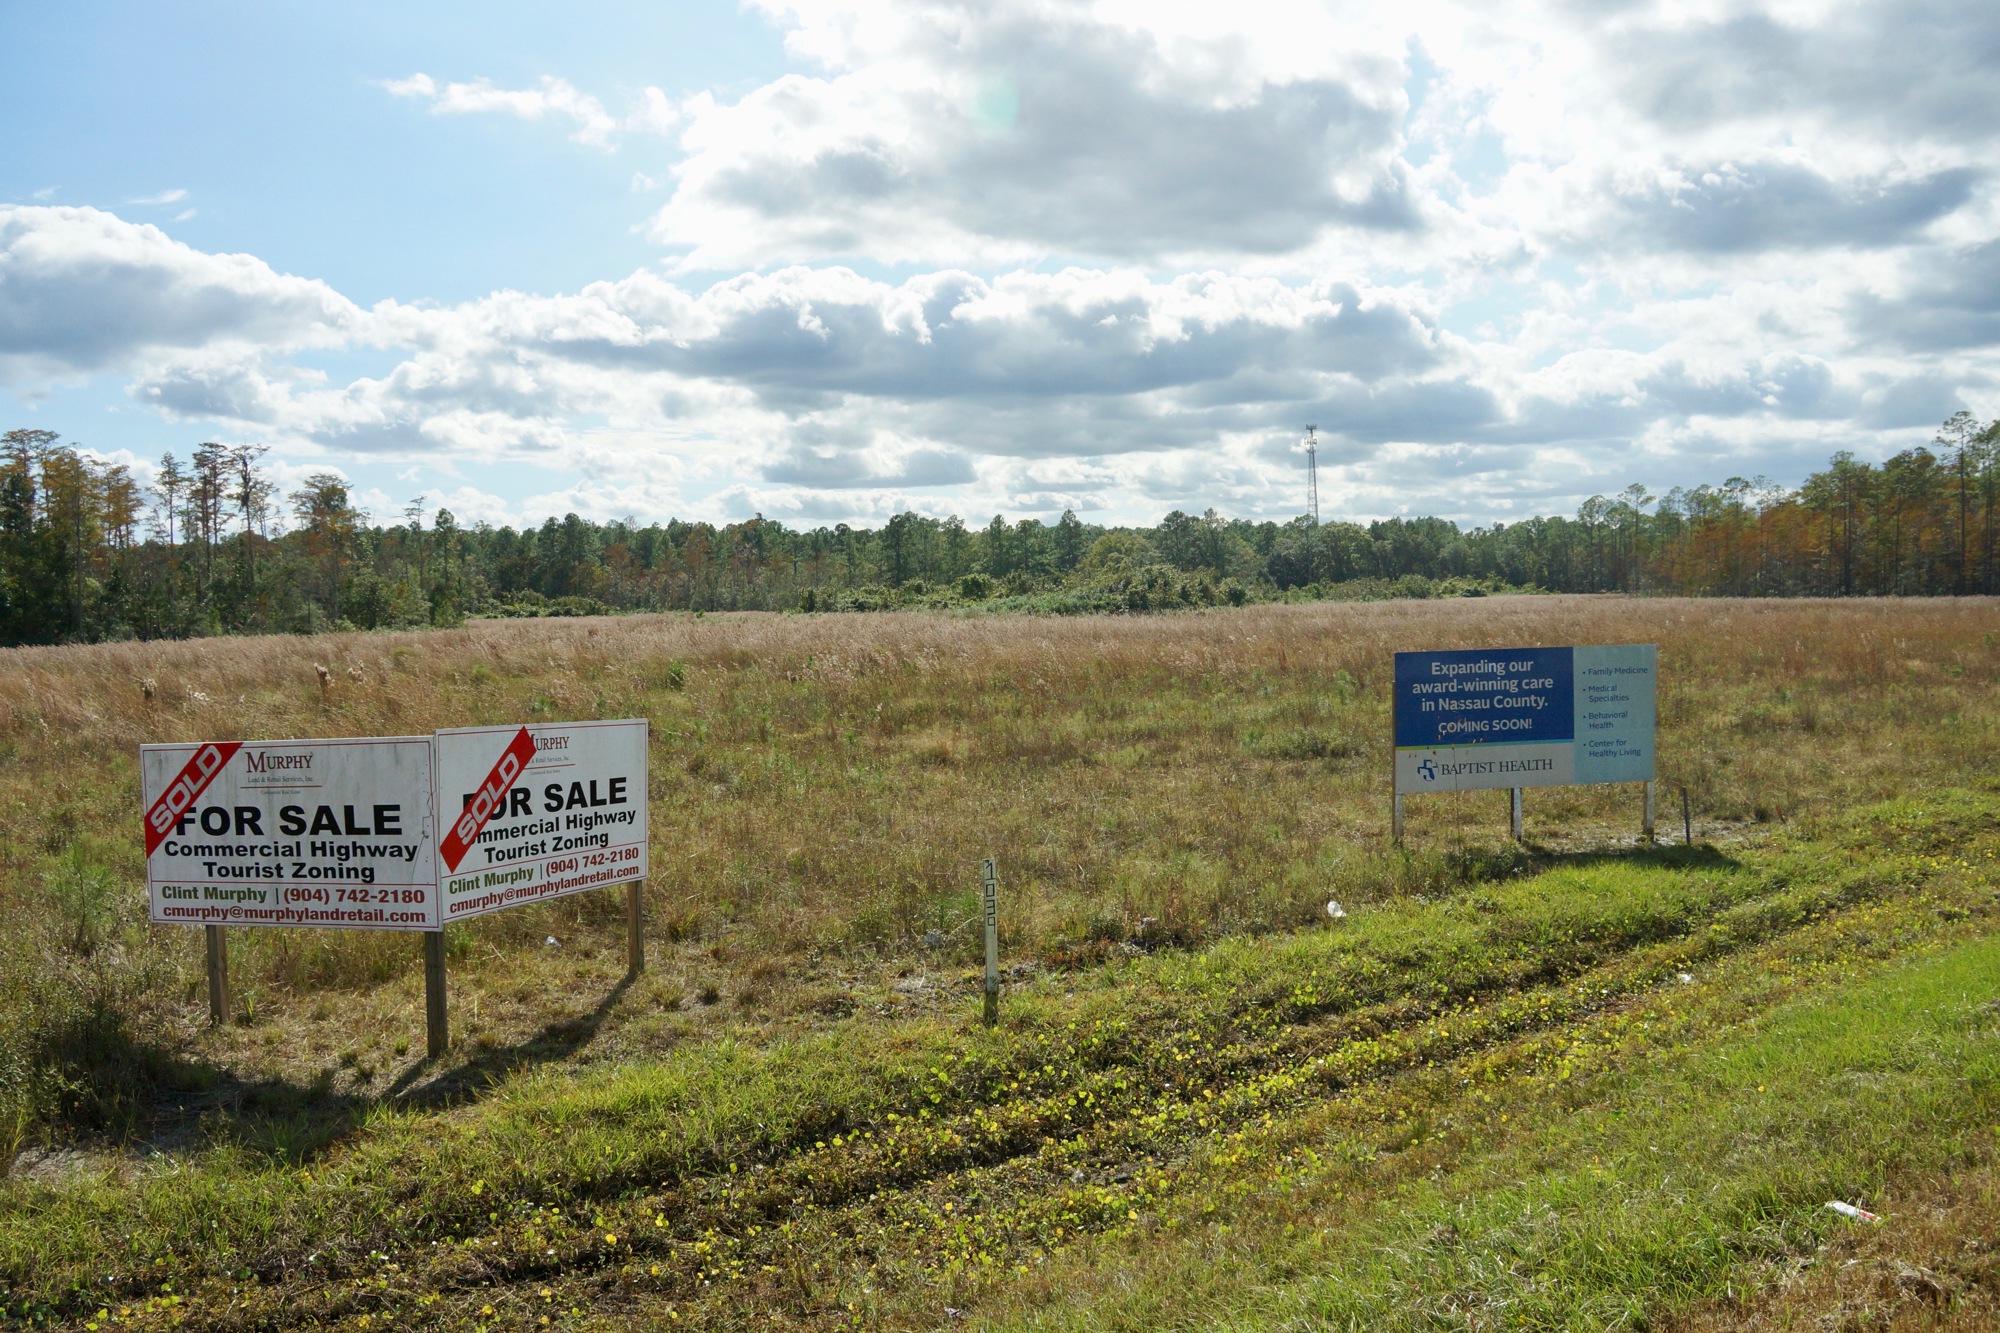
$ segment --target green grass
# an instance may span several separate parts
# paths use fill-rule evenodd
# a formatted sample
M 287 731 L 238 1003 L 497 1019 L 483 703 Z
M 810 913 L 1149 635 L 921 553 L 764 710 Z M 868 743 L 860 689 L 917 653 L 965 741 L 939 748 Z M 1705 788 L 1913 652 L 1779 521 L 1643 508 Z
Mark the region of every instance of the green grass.
M 1286 1180 L 1269 1206 L 1234 1209 L 1246 1222 L 1230 1237 L 1213 1233 L 1120 1256 L 1116 1293 L 1095 1272 L 1065 1293 L 1065 1304 L 1018 1309 L 1002 1326 L 1045 1328 L 1644 1328 L 1668 1311 L 1717 1293 L 1756 1260 L 1813 1255 L 1828 1234 L 1852 1225 L 1822 1208 L 1827 1199 L 1875 1201 L 1891 1178 L 1990 1160 L 2000 1148 L 2000 939 L 1988 936 L 1782 1006 L 1654 1067 L 1619 1070 L 1577 1105 L 1543 1103 L 1537 1131 L 1497 1151 L 1472 1154 L 1438 1178 L 1411 1182 L 1381 1200 L 1356 1199 L 1343 1183 L 1307 1169 Z M 1271 1216 L 1341 1218 L 1345 1225 L 1272 1226 Z M 1096 1299 L 1078 1304 L 1077 1288 L 1091 1289 Z
M 1945 1165 L 2000 1114 L 1990 998 L 2000 954 L 1991 792 L 1890 802 L 1833 834 L 1729 858 L 1703 851 L 1577 857 L 1534 875 L 1365 908 L 1340 925 L 1045 973 L 1009 994 L 1001 1027 L 981 1029 L 968 983 L 940 1011 L 896 1020 L 865 1013 L 778 1039 L 701 1041 L 644 1062 L 517 1074 L 451 1110 L 373 1109 L 302 1154 L 253 1116 L 217 1131 L 210 1147 L 51 1190 L 16 1184 L 0 1197 L 0 1283 L 14 1316 L 232 1327 L 311 1321 L 429 1326 L 656 1323 L 928 1326 L 946 1304 L 1024 1326 L 1607 1327 L 1710 1295 L 1759 1255 L 1808 1249 L 1830 1224 L 1824 1197 L 1870 1198 L 1892 1173 Z

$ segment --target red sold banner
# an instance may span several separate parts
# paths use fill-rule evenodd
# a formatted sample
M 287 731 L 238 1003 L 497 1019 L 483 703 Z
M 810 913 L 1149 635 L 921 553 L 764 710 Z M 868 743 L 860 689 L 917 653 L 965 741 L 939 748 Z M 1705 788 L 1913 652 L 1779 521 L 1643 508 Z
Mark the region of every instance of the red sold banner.
M 209 742 L 200 747 L 147 812 L 145 818 L 145 843 L 147 856 L 151 857 L 185 811 L 190 808 L 241 747 L 241 742 Z
M 440 854 L 448 870 L 455 872 L 475 842 L 481 830 L 494 814 L 505 807 L 506 793 L 534 757 L 536 750 L 535 743 L 527 728 L 523 727 L 514 736 L 440 845 Z

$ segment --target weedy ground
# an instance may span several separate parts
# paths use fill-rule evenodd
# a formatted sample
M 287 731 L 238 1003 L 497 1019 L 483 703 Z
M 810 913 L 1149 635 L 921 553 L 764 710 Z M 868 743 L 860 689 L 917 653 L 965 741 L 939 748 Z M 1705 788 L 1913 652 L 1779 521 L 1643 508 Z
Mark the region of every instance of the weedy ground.
M 478 625 L 450 632 L 0 653 L 0 891 L 14 927 L 0 947 L 0 1300 L 6 1319 L 90 1327 L 931 1327 L 970 1321 L 1017 1328 L 1989 1327 L 2000 1320 L 2000 783 L 1993 774 L 2000 611 L 1991 601 L 1762 603 L 1500 598 L 1449 603 L 1273 607 L 1155 618 L 721 617 Z M 654 720 L 649 972 L 626 984 L 617 904 L 604 894 L 495 916 L 451 932 L 454 1053 L 422 1064 L 421 977 L 411 939 L 361 933 L 231 932 L 238 1021 L 207 1031 L 197 933 L 143 925 L 134 746 L 145 739 L 407 733 L 474 723 L 635 714 Z M 1499 792 L 1413 801 L 1407 851 L 1386 848 L 1389 655 L 1399 648 L 1639 641 L 1661 644 L 1661 832 L 1678 835 L 1684 785 L 1697 845 L 1641 845 L 1636 788 L 1530 792 L 1527 846 L 1509 846 Z M 1000 858 L 1009 989 L 997 1029 L 977 1024 L 977 860 Z M 1825 1211 L 1836 1197 L 1885 1213 L 1872 1228 Z

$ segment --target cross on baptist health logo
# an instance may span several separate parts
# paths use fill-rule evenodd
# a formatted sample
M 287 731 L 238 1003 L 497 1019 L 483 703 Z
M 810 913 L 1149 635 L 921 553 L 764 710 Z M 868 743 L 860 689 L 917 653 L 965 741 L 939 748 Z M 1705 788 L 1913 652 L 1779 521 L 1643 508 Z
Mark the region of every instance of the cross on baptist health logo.
M 1437 777 L 1436 769 L 1431 759 L 1426 758 L 1416 765 L 1416 772 L 1427 782 L 1434 782 Z

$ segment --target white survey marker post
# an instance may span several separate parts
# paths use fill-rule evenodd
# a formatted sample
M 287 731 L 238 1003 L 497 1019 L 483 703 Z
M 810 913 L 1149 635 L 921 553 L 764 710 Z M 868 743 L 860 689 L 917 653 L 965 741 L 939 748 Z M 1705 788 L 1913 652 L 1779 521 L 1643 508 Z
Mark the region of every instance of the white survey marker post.
M 620 720 L 445 730 L 435 734 L 437 869 L 445 921 L 463 920 L 497 910 L 648 877 L 648 720 Z
M 149 912 L 152 922 L 212 926 L 303 926 L 359 929 L 436 930 L 441 922 L 433 831 L 431 737 L 388 737 L 141 745 L 140 758 Z
M 999 989 L 997 909 L 997 861 L 993 858 L 985 858 L 982 863 L 982 884 L 985 961 L 984 1021 L 990 1026 L 997 1022 Z

